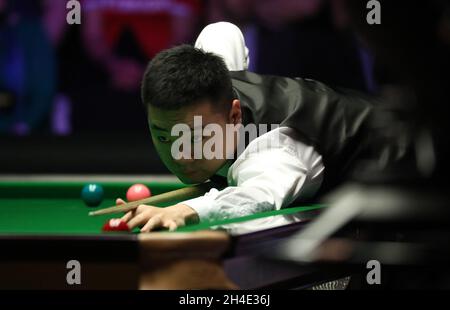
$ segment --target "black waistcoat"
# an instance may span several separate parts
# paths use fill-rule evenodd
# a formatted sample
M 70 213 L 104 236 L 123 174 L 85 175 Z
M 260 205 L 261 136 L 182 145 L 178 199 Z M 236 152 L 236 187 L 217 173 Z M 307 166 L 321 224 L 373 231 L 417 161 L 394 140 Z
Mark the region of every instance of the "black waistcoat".
M 325 167 L 324 182 L 321 191 L 326 191 L 344 179 L 356 160 L 367 155 L 369 143 L 368 123 L 372 113 L 375 99 L 357 92 L 343 89 L 333 89 L 317 81 L 298 78 L 294 79 L 282 77 L 260 75 L 245 71 L 230 72 L 235 93 L 241 103 L 244 124 L 253 123 L 257 125 L 262 124 L 277 124 L 294 128 L 299 134 L 301 141 L 309 145 L 313 145 L 322 156 Z

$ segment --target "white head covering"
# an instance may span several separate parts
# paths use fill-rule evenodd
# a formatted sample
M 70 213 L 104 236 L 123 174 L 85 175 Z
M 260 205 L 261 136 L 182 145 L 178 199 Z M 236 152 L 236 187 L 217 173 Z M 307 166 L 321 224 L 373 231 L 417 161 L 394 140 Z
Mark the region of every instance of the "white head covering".
M 222 57 L 227 66 L 229 71 L 236 71 L 247 70 L 249 66 L 249 51 L 245 44 L 244 36 L 239 28 L 234 24 L 227 22 L 218 22 L 206 26 L 202 31 L 196 40 L 195 47 L 200 49 L 206 52 L 210 52 Z

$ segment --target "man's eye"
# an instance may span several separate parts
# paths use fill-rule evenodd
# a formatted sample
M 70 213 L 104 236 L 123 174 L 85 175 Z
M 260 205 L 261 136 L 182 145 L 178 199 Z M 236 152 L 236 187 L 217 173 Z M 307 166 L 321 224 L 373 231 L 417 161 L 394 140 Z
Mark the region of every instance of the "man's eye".
M 170 142 L 169 141 L 169 139 L 167 137 L 163 136 L 158 136 L 157 138 L 159 142 L 164 143 Z

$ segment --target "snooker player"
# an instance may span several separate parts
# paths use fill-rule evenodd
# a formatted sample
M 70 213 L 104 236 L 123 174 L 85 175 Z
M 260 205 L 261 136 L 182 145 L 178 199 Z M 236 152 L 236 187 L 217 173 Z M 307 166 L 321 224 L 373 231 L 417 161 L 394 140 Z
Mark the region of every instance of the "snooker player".
M 214 188 L 203 196 L 189 200 L 164 208 L 142 205 L 122 217 L 130 228 L 141 227 L 141 233 L 160 228 L 175 229 L 180 226 L 201 221 L 239 217 L 261 212 L 289 207 L 293 202 L 312 198 L 330 189 L 344 179 L 355 160 L 360 158 L 369 149 L 367 123 L 373 111 L 373 98 L 348 90 L 334 89 L 316 81 L 305 79 L 258 75 L 247 71 L 249 60 L 248 53 L 241 30 L 232 24 L 223 22 L 207 26 L 197 39 L 196 46 L 182 45 L 160 52 L 149 64 L 142 82 L 142 99 L 147 112 L 152 141 L 164 164 L 184 183 L 195 184 L 222 177 L 226 179 L 228 186 L 221 190 Z M 225 130 L 226 125 L 277 124 L 281 126 L 248 142 L 243 152 L 237 153 L 237 143 L 233 145 L 235 158 L 194 159 L 190 158 L 175 159 L 171 151 L 171 146 L 178 137 L 171 136 L 171 129 L 178 124 L 188 124 L 192 129 L 194 116 L 201 116 L 203 125 L 216 124 Z M 252 221 L 246 225 L 223 227 L 237 233 L 259 230 L 290 223 L 296 220 L 296 216 L 283 216 Z M 210 137 L 203 137 L 202 143 L 206 143 Z M 117 204 L 123 204 L 124 200 L 118 199 Z

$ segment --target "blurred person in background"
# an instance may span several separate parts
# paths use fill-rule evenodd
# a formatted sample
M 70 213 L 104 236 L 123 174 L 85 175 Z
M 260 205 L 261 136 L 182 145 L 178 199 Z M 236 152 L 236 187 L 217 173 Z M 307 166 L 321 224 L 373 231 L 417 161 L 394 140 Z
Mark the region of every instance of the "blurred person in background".
M 85 17 L 83 27 L 83 37 L 86 49 L 90 57 L 103 66 L 108 73 L 115 88 L 125 91 L 134 91 L 139 89 L 141 79 L 147 63 L 155 54 L 164 49 L 177 44 L 191 42 L 197 26 L 200 4 L 198 0 L 115 0 L 111 1 L 97 0 L 86 0 L 82 2 L 82 6 L 85 11 Z
M 409 153 L 408 161 L 399 161 L 392 165 L 383 166 L 376 174 L 368 167 L 357 172 L 358 176 L 363 179 L 394 180 L 399 183 L 404 182 L 411 182 L 421 190 L 443 186 L 447 193 L 449 164 L 447 159 L 450 152 L 448 137 L 450 126 L 448 119 L 450 107 L 450 96 L 448 90 L 450 82 L 450 3 L 446 0 L 421 1 L 419 5 L 410 5 L 409 0 L 382 1 L 382 23 L 375 27 L 368 25 L 364 14 L 367 10 L 364 3 L 357 0 L 345 0 L 345 8 L 353 26 L 374 52 L 376 59 L 375 63 L 377 72 L 383 72 L 383 82 L 389 82 L 390 86 L 383 89 L 382 94 L 385 98 L 387 115 L 373 124 L 374 128 L 386 135 L 397 137 L 404 153 Z M 398 155 L 393 152 L 390 156 Z M 419 189 L 414 187 L 413 192 Z
M 42 20 L 41 1 L 9 0 L 0 0 L 0 133 L 20 135 L 25 135 L 33 131 L 47 130 L 49 126 L 49 120 L 55 89 L 55 65 L 54 52 Z
M 348 20 L 343 9 L 341 0 L 326 1 L 322 0 L 246 0 L 242 1 L 232 0 L 211 0 L 208 9 L 208 17 L 210 22 L 222 20 L 228 20 L 238 24 L 243 31 L 250 50 L 250 70 L 263 74 L 271 74 L 287 76 L 299 76 L 319 80 L 331 85 L 346 87 L 371 92 L 376 91 L 376 86 L 373 81 L 372 64 L 370 55 L 348 28 Z
M 137 135 L 146 133 L 147 123 L 142 113 L 142 107 L 134 103 L 140 101 L 139 93 L 140 83 L 146 64 L 156 53 L 175 44 L 192 42 L 202 10 L 201 2 L 196 0 L 81 0 L 81 25 L 69 26 L 58 50 L 60 65 L 61 86 L 72 100 L 73 132 L 89 132 L 130 131 Z

